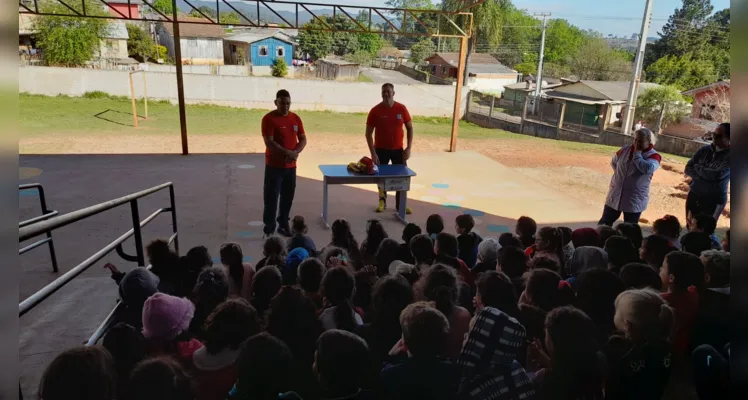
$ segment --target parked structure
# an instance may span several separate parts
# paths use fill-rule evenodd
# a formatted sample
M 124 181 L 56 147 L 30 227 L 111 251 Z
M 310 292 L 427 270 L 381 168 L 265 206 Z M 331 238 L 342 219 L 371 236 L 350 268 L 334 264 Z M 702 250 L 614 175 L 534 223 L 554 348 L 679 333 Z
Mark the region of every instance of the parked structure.
M 208 21 L 203 18 L 199 18 L 180 16 L 179 20 L 184 22 L 180 24 L 180 39 L 182 63 L 196 65 L 224 65 L 224 58 L 223 39 L 226 35 L 223 28 L 221 26 L 209 24 L 190 24 L 190 22 Z M 173 27 L 172 23 L 159 23 L 157 27 L 158 42 L 167 48 L 167 53 L 171 59 L 175 59 L 174 46 Z
M 565 109 L 564 124 L 575 124 L 592 130 L 607 129 L 609 125 L 620 126 L 620 119 L 626 104 L 630 82 L 626 81 L 594 81 L 582 80 L 577 82 L 561 85 L 546 92 L 545 97 L 550 100 L 565 102 Z M 639 86 L 639 92 L 660 85 L 641 82 Z
M 500 105 L 514 109 L 520 109 L 523 107 L 526 97 L 534 92 L 536 88 L 536 81 L 534 77 L 529 76 L 522 82 L 509 84 L 504 86 L 504 91 L 499 102 Z M 545 78 L 541 84 L 541 95 L 546 93 L 549 90 L 557 87 L 563 85 L 563 83 L 560 79 L 550 78 Z
M 502 93 L 506 84 L 516 83 L 520 74 L 516 71 L 505 66 L 489 54 L 481 53 L 474 53 L 469 57 L 468 64 L 468 80 L 467 84 L 471 89 L 485 92 Z M 444 79 L 457 79 L 459 53 L 446 53 L 438 52 L 425 59 L 430 73 L 434 76 Z
M 129 2 L 126 0 L 116 0 L 112 1 L 107 1 L 108 6 L 104 8 L 113 16 L 117 17 L 121 17 L 121 15 L 127 16 L 129 18 L 140 18 L 143 5 L 142 0 L 130 0 Z
M 691 108 L 691 112 L 689 116 L 682 119 L 679 123 L 670 125 L 665 128 L 664 133 L 668 135 L 686 138 L 692 138 L 699 139 L 708 136 L 709 132 L 713 131 L 719 123 L 726 122 L 730 122 L 730 79 L 715 82 L 711 84 L 685 91 L 682 94 L 693 97 L 694 101 Z
M 357 81 L 360 71 L 360 64 L 338 59 L 319 59 L 316 64 L 316 76 L 323 79 L 343 81 Z
M 224 38 L 224 60 L 226 64 L 237 65 L 249 65 L 253 75 L 270 75 L 272 66 L 276 59 L 283 59 L 291 70 L 295 48 L 295 45 L 288 35 L 279 29 L 269 29 L 262 28 L 249 30 Z

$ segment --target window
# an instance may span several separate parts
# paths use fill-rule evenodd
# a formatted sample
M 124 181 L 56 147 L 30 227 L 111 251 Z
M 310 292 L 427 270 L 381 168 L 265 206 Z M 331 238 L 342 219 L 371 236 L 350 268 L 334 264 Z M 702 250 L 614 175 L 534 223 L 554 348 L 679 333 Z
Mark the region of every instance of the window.
M 266 46 L 259 46 L 258 53 L 259 56 L 268 56 L 268 47 Z
M 447 68 L 446 66 L 442 66 L 442 73 L 444 76 L 447 72 Z
M 285 55 L 285 48 L 281 46 L 278 46 L 276 49 L 276 56 L 279 57 L 284 57 Z
M 436 67 L 437 69 L 436 65 L 432 65 L 431 71 L 432 69 L 432 74 L 436 74 Z

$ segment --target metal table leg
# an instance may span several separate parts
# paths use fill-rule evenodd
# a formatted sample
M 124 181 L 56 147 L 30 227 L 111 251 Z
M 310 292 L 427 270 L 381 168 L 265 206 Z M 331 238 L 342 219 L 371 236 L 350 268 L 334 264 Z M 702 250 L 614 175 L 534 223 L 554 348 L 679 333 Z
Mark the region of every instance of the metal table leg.
M 328 188 L 327 177 L 323 177 L 323 196 L 322 211 L 321 218 L 322 216 L 322 221 L 326 229 L 330 228 L 327 221 L 328 211 Z
M 398 211 L 396 214 L 396 216 L 402 223 L 407 224 L 408 222 L 406 219 L 407 192 L 408 191 L 399 191 L 400 197 L 400 201 L 398 205 Z

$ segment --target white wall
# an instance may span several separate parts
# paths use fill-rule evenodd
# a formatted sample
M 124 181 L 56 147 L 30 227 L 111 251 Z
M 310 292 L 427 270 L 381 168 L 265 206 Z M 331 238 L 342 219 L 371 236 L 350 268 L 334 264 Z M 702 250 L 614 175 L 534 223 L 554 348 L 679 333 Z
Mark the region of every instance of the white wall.
M 477 77 L 473 78 L 469 78 L 468 85 L 471 89 L 484 92 L 490 92 L 494 93 L 499 94 L 503 93 L 505 84 L 506 85 L 517 83 L 516 81 L 516 77 L 512 78 L 483 78 Z
M 377 83 L 351 82 L 339 82 L 265 77 L 259 78 L 235 76 L 221 76 L 202 74 L 184 74 L 185 97 L 189 103 L 207 103 L 249 108 L 274 108 L 273 101 L 277 89 L 286 89 L 292 94 L 293 108 L 305 110 L 327 110 L 343 112 L 367 112 L 381 100 L 381 85 Z M 60 94 L 79 96 L 91 91 L 102 91 L 113 95 L 130 96 L 128 74 L 124 71 L 77 68 L 35 67 L 21 66 L 19 70 L 19 92 L 54 96 Z M 454 87 L 438 85 L 418 84 L 398 86 L 396 99 L 407 106 L 413 115 L 432 116 L 452 116 Z M 146 75 L 149 99 L 166 99 L 176 102 L 177 97 L 175 73 L 147 71 Z M 135 84 L 136 96 L 142 96 L 142 84 Z M 463 111 L 468 90 L 463 90 L 462 106 Z M 141 76 L 135 76 L 136 81 L 140 82 Z

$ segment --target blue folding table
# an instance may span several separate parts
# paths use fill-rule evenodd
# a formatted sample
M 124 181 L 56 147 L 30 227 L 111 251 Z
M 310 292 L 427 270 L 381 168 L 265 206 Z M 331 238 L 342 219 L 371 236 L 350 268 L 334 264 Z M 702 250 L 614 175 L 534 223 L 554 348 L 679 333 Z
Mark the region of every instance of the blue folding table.
M 328 185 L 339 184 L 375 184 L 380 185 L 387 191 L 393 191 L 401 193 L 398 207 L 399 211 L 396 215 L 403 223 L 407 223 L 405 218 L 406 212 L 407 196 L 407 192 L 410 188 L 410 178 L 416 176 L 416 173 L 405 165 L 382 165 L 378 166 L 379 171 L 373 175 L 369 175 L 357 173 L 348 170 L 346 165 L 320 165 L 319 168 L 323 175 L 323 190 L 322 219 L 325 226 L 329 228 L 327 220 L 328 214 Z

